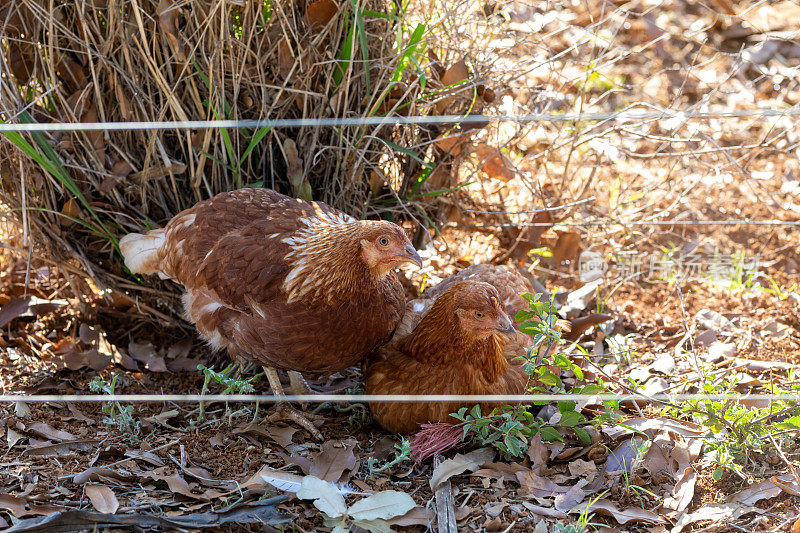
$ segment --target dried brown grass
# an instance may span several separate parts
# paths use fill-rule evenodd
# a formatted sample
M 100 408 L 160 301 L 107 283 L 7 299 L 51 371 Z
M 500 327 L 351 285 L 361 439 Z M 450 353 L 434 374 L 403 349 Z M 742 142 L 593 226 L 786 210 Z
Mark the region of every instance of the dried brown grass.
M 389 2 L 365 0 L 356 3 L 359 18 L 348 1 L 272 2 L 136 0 L 130 2 L 79 0 L 51 3 L 28 0 L 0 0 L 0 31 L 4 61 L 0 83 L 0 115 L 5 122 L 20 122 L 25 111 L 37 122 L 179 121 L 184 120 L 355 117 L 393 113 L 416 114 L 452 112 L 454 100 L 422 102 L 421 81 L 412 68 L 403 69 L 401 79 L 393 81 L 413 27 L 397 33 L 404 20 L 368 15 L 368 11 L 390 13 Z M 81 269 L 106 288 L 132 290 L 152 303 L 152 294 L 126 277 L 114 249 L 114 237 L 164 222 L 179 211 L 221 191 L 259 184 L 290 194 L 324 200 L 357 216 L 411 215 L 406 194 L 422 171 L 421 163 L 402 150 L 392 150 L 384 141 L 427 148 L 431 160 L 431 140 L 441 132 L 436 128 L 346 127 L 300 127 L 270 130 L 239 165 L 256 131 L 239 129 L 113 131 L 43 134 L 87 202 L 78 201 L 64 183 L 27 157 L 7 137 L 0 138 L 2 185 L 0 197 L 26 223 L 44 253 Z M 101 220 L 109 231 L 105 236 L 89 230 Z M 348 42 L 352 51 L 351 61 L 339 62 Z M 443 86 L 429 78 L 427 92 Z M 166 284 L 155 293 L 163 298 L 170 291 Z M 22 135 L 35 147 L 34 137 Z

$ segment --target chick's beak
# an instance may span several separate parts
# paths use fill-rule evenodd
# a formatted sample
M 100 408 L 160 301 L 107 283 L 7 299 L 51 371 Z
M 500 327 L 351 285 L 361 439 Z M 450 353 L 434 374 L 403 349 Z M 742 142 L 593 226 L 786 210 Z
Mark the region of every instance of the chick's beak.
M 498 324 L 496 327 L 497 330 L 506 333 L 510 333 L 514 331 L 514 327 L 513 323 L 506 315 L 502 315 L 498 320 Z
M 423 266 L 421 257 L 416 250 L 411 244 L 407 244 L 405 248 L 405 253 L 401 255 L 409 261 L 412 262 L 421 268 Z

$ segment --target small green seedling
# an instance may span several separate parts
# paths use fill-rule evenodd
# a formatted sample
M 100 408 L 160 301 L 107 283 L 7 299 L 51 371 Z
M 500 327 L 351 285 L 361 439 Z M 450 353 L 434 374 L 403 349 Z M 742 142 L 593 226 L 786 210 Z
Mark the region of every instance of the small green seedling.
M 102 408 L 102 412 L 106 415 L 103 419 L 103 423 L 111 427 L 115 427 L 127 436 L 130 440 L 135 442 L 139 440 L 140 424 L 133 416 L 133 405 L 123 406 L 117 400 L 107 402 Z M 117 376 L 113 375 L 110 383 L 105 382 L 100 376 L 97 376 L 88 384 L 91 391 L 114 396 L 116 387 Z

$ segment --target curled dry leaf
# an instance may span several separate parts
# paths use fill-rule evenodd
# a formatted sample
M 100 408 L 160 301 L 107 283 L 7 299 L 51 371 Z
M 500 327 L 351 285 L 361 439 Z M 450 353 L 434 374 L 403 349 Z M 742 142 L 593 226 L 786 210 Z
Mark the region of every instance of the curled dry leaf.
M 466 454 L 456 454 L 454 458 L 446 460 L 436 467 L 431 475 L 430 484 L 431 489 L 434 490 L 442 483 L 454 476 L 469 471 L 475 471 L 483 464 L 492 460 L 496 453 L 488 447 L 475 450 Z
M 338 6 L 335 0 L 318 0 L 311 3 L 308 7 L 306 13 L 306 18 L 310 28 L 316 32 L 326 26 L 331 19 L 335 16 L 338 10 Z
M 119 503 L 113 491 L 109 487 L 102 485 L 89 484 L 85 486 L 85 491 L 93 506 L 98 512 L 111 514 L 115 514 L 119 507 Z
M 474 154 L 478 161 L 478 167 L 491 178 L 506 182 L 510 181 L 516 174 L 516 170 L 509 157 L 498 148 L 492 147 L 484 143 L 478 143 L 473 146 Z
M 661 524 L 666 522 L 666 519 L 650 511 L 644 509 L 633 507 L 622 509 L 618 509 L 614 503 L 606 499 L 602 499 L 595 502 L 586 502 L 579 504 L 570 511 L 570 514 L 581 513 L 588 508 L 592 512 L 612 517 L 620 524 L 625 524 L 629 522 L 640 522 L 648 524 Z
M 159 27 L 166 37 L 173 52 L 177 60 L 182 62 L 186 60 L 185 44 L 180 34 L 180 18 L 179 3 L 168 0 L 160 0 L 157 10 Z
M 61 214 L 65 216 L 59 218 L 59 224 L 63 227 L 69 227 L 77 223 L 72 219 L 80 219 L 81 212 L 76 199 L 75 198 L 71 198 L 62 206 Z

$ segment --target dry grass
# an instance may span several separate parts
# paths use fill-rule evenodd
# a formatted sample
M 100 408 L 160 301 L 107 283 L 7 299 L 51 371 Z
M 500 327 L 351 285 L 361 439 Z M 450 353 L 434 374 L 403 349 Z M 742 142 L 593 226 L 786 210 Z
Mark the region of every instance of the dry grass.
M 21 0 L 4 2 L 0 10 L 2 52 L 6 58 L 0 79 L 0 115 L 5 122 L 91 122 L 344 117 L 441 112 L 455 108 L 453 98 L 441 104 L 440 81 L 426 78 L 419 67 L 430 26 L 413 26 L 387 1 L 241 2 L 220 0 L 187 2 L 145 0 L 106 3 L 78 0 L 50 4 Z M 119 235 L 163 223 L 180 210 L 221 191 L 260 184 L 296 196 L 324 200 L 355 215 L 410 218 L 409 193 L 424 168 L 417 154 L 399 146 L 428 146 L 438 130 L 379 127 L 302 127 L 266 130 L 128 131 L 84 132 L 1 138 L 2 198 L 32 232 L 43 253 L 81 268 L 106 287 L 142 291 L 126 277 L 114 249 Z M 438 157 L 429 150 L 427 162 Z

